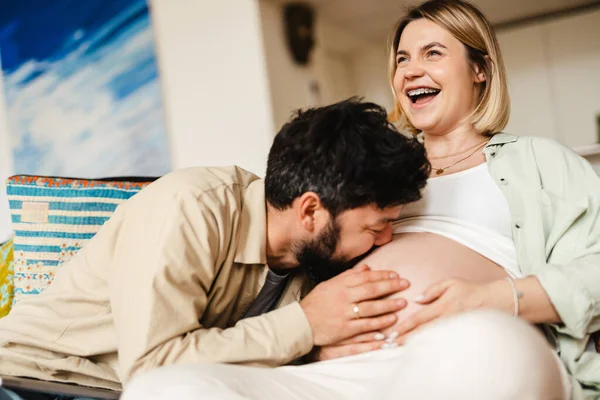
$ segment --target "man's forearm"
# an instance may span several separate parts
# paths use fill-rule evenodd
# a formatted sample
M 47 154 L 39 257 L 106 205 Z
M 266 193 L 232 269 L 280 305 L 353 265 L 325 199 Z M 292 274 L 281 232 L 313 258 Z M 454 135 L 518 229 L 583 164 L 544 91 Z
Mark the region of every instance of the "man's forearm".
M 139 373 L 158 367 L 174 364 L 199 362 L 226 363 L 267 366 L 272 367 L 283 365 L 309 352 L 313 346 L 311 330 L 298 303 L 293 303 L 280 309 L 252 318 L 244 319 L 233 327 L 226 329 L 199 329 L 170 339 L 148 351 L 139 357 L 132 357 L 129 361 L 126 356 L 121 359 L 123 380 L 127 381 Z M 120 345 L 127 346 L 127 342 Z

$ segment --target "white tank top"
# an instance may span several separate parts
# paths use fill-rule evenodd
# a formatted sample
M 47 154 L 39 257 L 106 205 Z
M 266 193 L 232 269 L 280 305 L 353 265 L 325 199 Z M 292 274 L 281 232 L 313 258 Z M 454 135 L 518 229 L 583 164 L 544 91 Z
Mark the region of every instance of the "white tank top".
M 453 174 L 439 177 L 429 178 L 420 200 L 404 206 L 399 220 L 394 223 L 394 233 L 415 232 L 427 232 L 441 235 L 460 243 L 503 267 L 512 277 L 518 278 L 523 276 L 518 265 L 516 251 L 511 229 L 511 215 L 507 201 L 489 173 L 486 163 L 473 168 Z

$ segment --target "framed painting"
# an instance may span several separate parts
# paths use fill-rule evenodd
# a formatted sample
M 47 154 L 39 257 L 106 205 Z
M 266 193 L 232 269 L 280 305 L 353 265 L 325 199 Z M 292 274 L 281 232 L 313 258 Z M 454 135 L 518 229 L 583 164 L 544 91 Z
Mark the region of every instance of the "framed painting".
M 158 176 L 170 171 L 170 160 L 157 63 L 149 10 L 145 0 L 0 0 L 0 58 L 11 147 L 15 173 L 94 178 L 98 177 L 132 175 Z

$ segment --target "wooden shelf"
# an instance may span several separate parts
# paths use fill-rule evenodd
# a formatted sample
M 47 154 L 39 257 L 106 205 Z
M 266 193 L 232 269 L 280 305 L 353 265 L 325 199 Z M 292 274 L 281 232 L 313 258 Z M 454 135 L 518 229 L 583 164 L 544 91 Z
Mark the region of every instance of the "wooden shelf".
M 583 157 L 596 156 L 600 155 L 600 144 L 591 144 L 593 145 L 580 146 L 573 148 L 573 150 Z

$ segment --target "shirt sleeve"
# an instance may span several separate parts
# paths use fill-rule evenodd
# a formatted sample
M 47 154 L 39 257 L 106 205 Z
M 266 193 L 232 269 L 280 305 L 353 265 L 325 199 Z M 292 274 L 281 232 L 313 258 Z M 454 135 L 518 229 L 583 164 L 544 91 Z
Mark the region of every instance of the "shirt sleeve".
M 582 212 L 573 221 L 561 219 L 561 215 L 554 215 L 554 224 L 563 224 L 552 228 L 563 233 L 557 241 L 564 248 L 577 249 L 575 257 L 566 262 L 551 261 L 542 267 L 537 269 L 536 276 L 549 297 L 563 323 L 552 325 L 560 332 L 581 340 L 591 333 L 600 330 L 600 178 L 588 162 L 569 150 L 561 147 L 559 152 L 555 146 L 550 152 L 557 169 L 547 180 L 553 180 L 554 185 L 560 187 L 559 191 L 586 201 L 581 207 Z
M 121 381 L 126 382 L 137 373 L 153 368 L 176 363 L 213 362 L 275 366 L 284 364 L 310 351 L 312 347 L 312 331 L 303 311 L 297 302 L 260 316 L 239 321 L 234 327 L 223 329 L 201 326 L 199 321 L 207 307 L 207 295 L 229 244 L 226 237 L 228 218 L 212 211 L 219 199 L 204 198 L 200 200 L 192 195 L 177 194 L 167 199 L 140 199 L 130 204 L 116 235 L 112 269 L 110 300 L 116 328 Z M 153 194 L 142 192 L 147 198 Z M 213 201 L 213 208 L 205 206 Z

